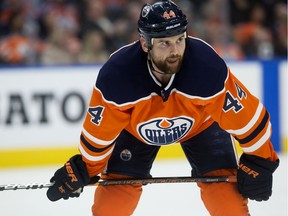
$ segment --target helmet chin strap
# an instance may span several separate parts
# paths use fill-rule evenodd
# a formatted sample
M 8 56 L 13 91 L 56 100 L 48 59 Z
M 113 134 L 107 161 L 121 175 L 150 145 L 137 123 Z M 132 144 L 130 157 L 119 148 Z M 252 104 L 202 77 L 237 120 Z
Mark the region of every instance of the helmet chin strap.
M 164 72 L 156 70 L 153 65 L 152 60 L 150 53 L 151 50 L 153 45 L 153 40 L 154 38 L 149 39 L 151 40 L 150 43 L 148 41 L 148 52 L 147 50 L 148 55 L 148 59 L 147 59 L 149 67 L 150 67 L 150 70 L 160 74 L 165 74 Z
M 147 59 L 149 67 L 150 67 L 150 70 L 160 74 L 167 74 L 161 71 L 156 70 L 153 66 L 152 61 L 150 54 L 150 50 L 148 50 L 148 59 Z

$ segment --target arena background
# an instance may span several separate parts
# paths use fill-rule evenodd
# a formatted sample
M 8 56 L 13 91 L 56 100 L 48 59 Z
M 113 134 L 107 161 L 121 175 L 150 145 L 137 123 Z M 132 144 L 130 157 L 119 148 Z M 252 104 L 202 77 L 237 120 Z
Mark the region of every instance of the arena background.
M 71 156 L 78 152 L 77 148 L 84 115 L 98 71 L 110 54 L 122 46 L 139 39 L 137 24 L 140 10 L 144 3 L 151 3 L 155 0 L 0 0 L 0 185 L 9 184 L 28 184 L 40 182 L 49 182 L 55 171 Z M 188 34 L 202 39 L 212 45 L 220 56 L 227 61 L 233 72 L 248 88 L 252 93 L 259 97 L 270 113 L 273 130 L 272 141 L 280 159 L 280 165 L 273 176 L 273 194 L 268 202 L 249 201 L 250 213 L 254 216 L 288 216 L 287 202 L 287 141 L 288 133 L 287 120 L 288 99 L 287 44 L 287 0 L 275 0 L 271 1 L 255 0 L 175 0 L 187 16 L 188 22 Z M 51 202 L 47 199 L 45 190 L 30 190 L 0 191 L 0 215 L 11 216 L 27 215 L 32 216 L 71 215 L 90 215 L 95 187 L 91 186 L 85 188 L 80 198 Z M 143 187 L 143 195 L 133 216 L 155 215 L 159 216 L 192 215 L 209 216 L 199 195 L 197 184 L 154 184 Z M 162 147 L 151 171 L 152 176 L 190 176 L 191 169 L 178 144 Z

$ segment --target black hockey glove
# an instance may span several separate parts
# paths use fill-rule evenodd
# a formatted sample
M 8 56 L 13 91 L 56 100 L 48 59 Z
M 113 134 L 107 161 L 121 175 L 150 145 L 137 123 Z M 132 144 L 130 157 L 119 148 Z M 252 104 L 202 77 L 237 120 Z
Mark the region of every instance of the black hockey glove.
M 275 171 L 279 164 L 279 160 L 273 162 L 266 159 L 261 158 L 257 156 L 249 155 L 243 153 L 240 158 L 239 166 L 237 174 L 237 178 L 238 188 L 239 192 L 243 195 L 243 197 L 258 201 L 264 201 L 268 200 L 272 193 L 272 175 L 274 171 Z
M 55 184 L 47 190 L 47 195 L 48 199 L 52 201 L 56 201 L 62 198 L 66 200 L 70 197 L 79 197 L 81 192 L 83 191 L 83 187 L 89 184 L 96 183 L 100 177 L 96 176 L 91 179 L 89 177 L 85 162 L 82 160 L 82 156 L 78 154 L 70 158 L 70 160 L 66 162 L 64 166 L 56 171 L 54 175 L 51 179 L 50 182 Z

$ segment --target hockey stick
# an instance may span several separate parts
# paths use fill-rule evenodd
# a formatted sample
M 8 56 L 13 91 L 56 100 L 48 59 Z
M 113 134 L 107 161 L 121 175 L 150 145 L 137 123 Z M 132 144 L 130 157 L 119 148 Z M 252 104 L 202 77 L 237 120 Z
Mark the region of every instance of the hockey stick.
M 141 185 L 156 183 L 189 183 L 198 182 L 207 183 L 228 182 L 236 182 L 236 177 L 234 176 L 224 176 L 222 177 L 201 177 L 197 178 L 187 177 L 158 177 L 142 179 L 125 179 L 105 180 L 101 180 L 95 184 L 89 185 L 90 186 L 104 186 L 117 185 L 138 184 L 143 184 Z M 0 191 L 9 190 L 30 189 L 39 189 L 52 187 L 53 183 L 31 183 L 29 184 L 16 184 L 0 185 Z

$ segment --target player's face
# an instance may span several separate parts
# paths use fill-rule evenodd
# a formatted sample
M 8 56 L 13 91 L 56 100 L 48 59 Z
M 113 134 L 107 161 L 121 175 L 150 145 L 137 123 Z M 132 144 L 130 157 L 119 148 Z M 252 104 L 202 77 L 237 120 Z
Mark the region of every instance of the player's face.
M 185 34 L 181 34 L 176 36 L 164 38 L 157 38 L 153 39 L 152 47 L 153 46 L 151 51 L 150 52 L 151 58 L 153 63 L 158 69 L 164 73 L 168 74 L 172 74 L 176 73 L 180 70 L 182 63 L 184 53 L 186 44 L 185 41 Z

